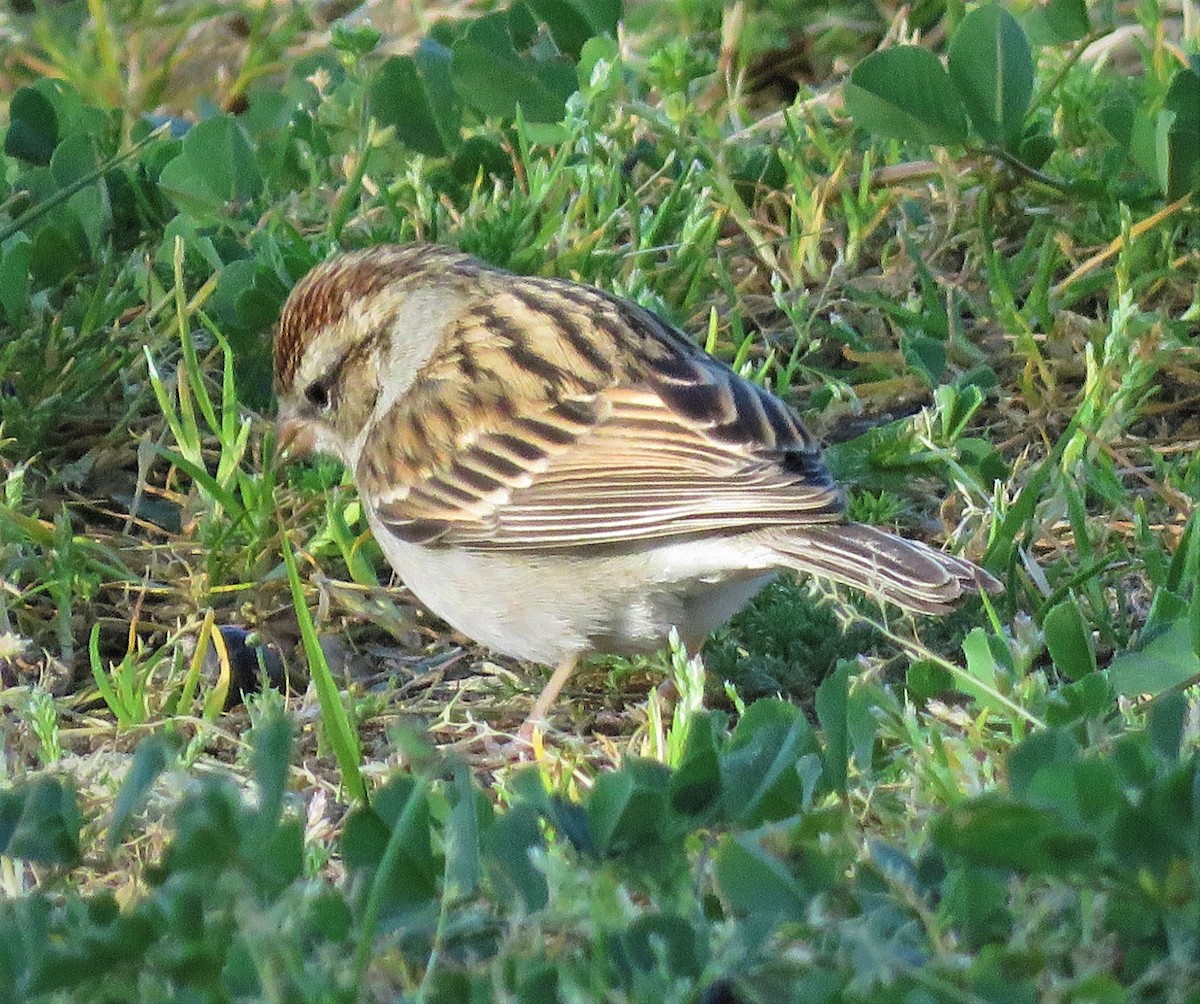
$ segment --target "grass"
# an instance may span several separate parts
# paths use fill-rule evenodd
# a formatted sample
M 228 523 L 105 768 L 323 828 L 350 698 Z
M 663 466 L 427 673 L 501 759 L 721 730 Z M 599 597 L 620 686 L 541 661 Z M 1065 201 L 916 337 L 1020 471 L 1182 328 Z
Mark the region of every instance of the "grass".
M 488 4 L 425 5 L 403 30 L 434 37 L 406 63 L 417 37 L 323 24 L 302 6 L 147 7 L 97 2 L 6 14 L 2 65 L 8 107 L 0 251 L 0 889 L 0 981 L 24 1000 L 920 1000 L 1189 1001 L 1197 975 L 1196 710 L 1200 470 L 1196 397 L 1200 277 L 1194 194 L 1166 186 L 1135 125 L 1170 109 L 1200 40 L 1172 5 L 1121 6 L 1075 38 L 1037 46 L 1033 97 L 1014 115 L 1047 156 L 1032 176 L 971 132 L 941 147 L 893 138 L 849 117 L 842 83 L 880 39 L 920 27 L 937 53 L 967 25 L 960 10 L 920 4 L 890 23 L 874 5 L 841 12 L 648 0 L 628 6 L 620 44 L 603 36 L 603 3 L 499 21 Z M 711 352 L 790 399 L 825 442 L 854 514 L 971 553 L 1006 583 L 1005 594 L 941 619 L 910 620 L 819 585 L 778 582 L 707 644 L 700 667 L 676 649 L 651 660 L 598 662 L 573 678 L 533 768 L 521 769 L 504 746 L 542 684 L 541 669 L 512 663 L 454 636 L 393 586 L 346 476 L 333 462 L 279 469 L 272 458 L 269 333 L 291 283 L 336 248 L 412 239 L 451 242 L 515 271 L 572 277 L 635 299 L 692 332 Z M 227 694 L 268 671 L 263 645 L 282 658 L 291 685 L 227 708 Z M 1093 61 L 1084 44 L 1120 25 L 1146 42 Z M 683 696 L 672 717 L 654 687 L 667 675 Z M 504 109 L 499 81 L 520 88 L 530 108 Z M 220 30 L 230 47 L 195 45 Z

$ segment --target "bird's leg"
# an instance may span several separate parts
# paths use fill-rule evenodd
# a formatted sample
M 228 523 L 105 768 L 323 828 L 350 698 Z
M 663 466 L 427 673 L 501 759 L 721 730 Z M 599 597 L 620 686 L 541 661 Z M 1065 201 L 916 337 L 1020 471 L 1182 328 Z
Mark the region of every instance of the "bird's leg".
M 534 728 L 544 724 L 547 715 L 578 661 L 578 655 L 571 655 L 561 661 L 538 696 L 528 716 L 518 732 L 518 740 L 528 743 L 532 740 Z

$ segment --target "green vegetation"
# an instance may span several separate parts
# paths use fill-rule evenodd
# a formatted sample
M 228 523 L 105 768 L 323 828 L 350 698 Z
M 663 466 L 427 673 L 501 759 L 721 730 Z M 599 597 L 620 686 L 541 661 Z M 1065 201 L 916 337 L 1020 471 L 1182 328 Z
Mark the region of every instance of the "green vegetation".
M 327 24 L 318 5 L 68 2 L 15 4 L 0 17 L 5 104 L 0 237 L 0 998 L 23 1002 L 170 1001 L 1162 1002 L 1200 1002 L 1200 516 L 1200 238 L 1200 35 L 1189 3 L 889 4 L 580 0 L 381 5 L 378 31 L 359 15 Z M 855 516 L 939 540 L 979 558 L 1007 589 L 943 619 L 912 621 L 825 588 L 780 581 L 708 644 L 702 665 L 677 649 L 647 662 L 614 661 L 578 673 L 533 766 L 503 747 L 542 681 L 455 638 L 393 590 L 345 474 L 331 461 L 282 470 L 272 462 L 270 331 L 292 283 L 333 250 L 408 239 L 453 243 L 512 270 L 574 277 L 636 299 L 693 332 L 712 352 L 789 398 L 824 439 Z M 667 674 L 680 694 L 671 715 L 653 687 Z M 236 699 L 267 675 L 290 686 Z

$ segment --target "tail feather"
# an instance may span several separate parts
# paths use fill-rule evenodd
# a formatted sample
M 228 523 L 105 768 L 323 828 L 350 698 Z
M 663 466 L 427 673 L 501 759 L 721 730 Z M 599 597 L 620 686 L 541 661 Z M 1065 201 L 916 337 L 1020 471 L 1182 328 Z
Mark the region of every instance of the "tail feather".
M 844 584 L 889 601 L 909 611 L 924 613 L 940 613 L 948 611 L 965 595 L 984 591 L 992 593 L 1002 590 L 1001 583 L 988 573 L 967 560 L 862 523 L 810 527 L 772 537 L 771 545 L 781 557 L 781 564 Z

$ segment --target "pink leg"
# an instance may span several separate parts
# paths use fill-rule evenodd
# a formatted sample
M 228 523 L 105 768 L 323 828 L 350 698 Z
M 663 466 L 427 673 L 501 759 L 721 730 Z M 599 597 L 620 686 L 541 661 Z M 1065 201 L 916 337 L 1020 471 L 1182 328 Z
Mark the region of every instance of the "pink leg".
M 537 698 L 533 707 L 518 733 L 518 739 L 528 744 L 532 739 L 535 726 L 544 725 L 546 717 L 578 661 L 578 656 L 570 656 L 557 666 L 551 677 Z

